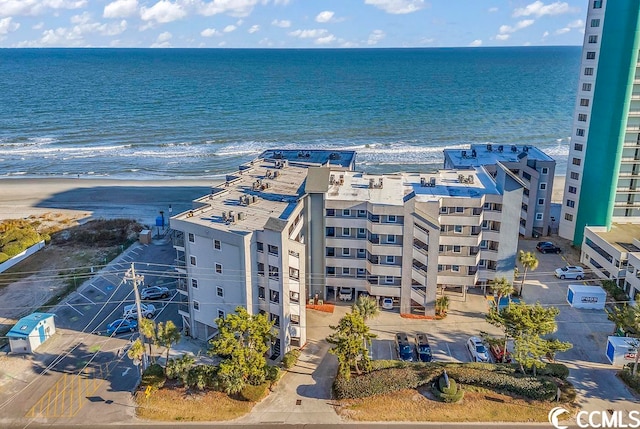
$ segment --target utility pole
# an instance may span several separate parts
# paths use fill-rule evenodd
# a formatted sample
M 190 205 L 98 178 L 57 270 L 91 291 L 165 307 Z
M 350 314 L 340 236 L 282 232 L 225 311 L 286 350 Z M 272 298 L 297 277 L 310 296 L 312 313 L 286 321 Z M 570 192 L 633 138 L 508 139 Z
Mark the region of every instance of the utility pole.
M 132 261 L 131 267 L 125 274 L 125 279 L 132 281 L 134 292 L 137 311 L 138 327 L 138 334 L 144 350 L 142 364 L 142 370 L 146 369 L 148 365 L 148 358 L 146 352 L 144 336 L 140 333 L 140 329 L 142 322 L 143 317 L 141 307 L 141 303 L 140 296 L 138 288 L 138 282 L 143 281 L 144 277 L 142 276 L 137 276 L 135 273 L 135 266 Z

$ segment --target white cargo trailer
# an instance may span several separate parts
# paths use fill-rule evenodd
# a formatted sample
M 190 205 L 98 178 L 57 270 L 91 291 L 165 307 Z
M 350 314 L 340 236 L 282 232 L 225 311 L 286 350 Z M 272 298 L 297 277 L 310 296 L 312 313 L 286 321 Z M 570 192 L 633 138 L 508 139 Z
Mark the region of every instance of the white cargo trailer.
M 572 307 L 584 309 L 604 309 L 606 301 L 606 291 L 598 286 L 574 285 L 568 285 L 567 300 Z
M 621 366 L 626 364 L 635 362 L 635 356 L 637 352 L 636 344 L 637 346 L 640 340 L 629 337 L 609 336 L 607 342 L 606 356 L 612 365 Z

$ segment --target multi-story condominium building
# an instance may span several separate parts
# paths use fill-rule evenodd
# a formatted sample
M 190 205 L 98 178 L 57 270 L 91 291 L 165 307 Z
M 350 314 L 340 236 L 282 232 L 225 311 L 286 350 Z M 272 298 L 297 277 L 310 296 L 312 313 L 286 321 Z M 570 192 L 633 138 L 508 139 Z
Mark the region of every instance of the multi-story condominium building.
M 352 288 L 351 300 L 361 293 L 398 300 L 401 313 L 416 311 L 433 315 L 437 288 L 457 288 L 464 292 L 469 287 L 485 284 L 498 276 L 513 280 L 523 188 L 523 182 L 501 163 L 497 164 L 495 178 L 483 167 L 461 170 L 446 170 L 430 174 L 407 173 L 387 175 L 374 175 L 353 171 L 355 153 L 342 151 L 267 151 L 226 178 L 226 182 L 212 188 L 212 193 L 194 201 L 194 209 L 171 218 L 171 227 L 180 232 L 174 246 L 177 252 L 177 268 L 186 278 L 179 288 L 183 300 L 178 310 L 191 336 L 207 340 L 216 334 L 215 320 L 243 305 L 251 313 L 265 312 L 274 322 L 279 334 L 271 349 L 271 356 L 276 359 L 289 349 L 306 343 L 305 305 L 308 298 L 335 300 L 341 288 Z
M 633 243 L 635 250 L 629 252 L 628 257 L 627 272 L 625 278 L 623 287 L 625 291 L 634 302 L 636 302 L 640 296 L 640 240 L 634 238 Z
M 457 169 L 484 166 L 489 173 L 495 176 L 497 169 L 497 162 L 501 163 L 521 179 L 525 186 L 521 209 L 519 233 L 525 237 L 547 235 L 552 233 L 551 228 L 553 221 L 550 212 L 555 170 L 555 160 L 536 147 L 527 145 L 511 145 L 473 144 L 467 149 L 444 149 L 444 169 Z
M 613 223 L 638 222 L 640 214 L 640 75 L 638 57 L 640 45 L 640 0 L 590 0 L 588 9 L 573 126 L 559 230 L 562 237 L 572 240 L 575 245 L 582 246 L 585 226 L 603 227 L 608 231 Z
M 260 158 L 241 166 L 237 172 L 227 175 L 224 182 L 213 187 L 210 194 L 194 201 L 194 209 L 172 217 L 170 226 L 179 233 L 174 243 L 177 253 L 176 269 L 185 276 L 179 287 L 182 304 L 178 307 L 184 326 L 192 337 L 207 340 L 217 333 L 215 319 L 234 311 L 240 305 L 253 314 L 260 312 L 268 314 L 279 334 L 271 349 L 274 360 L 292 346 L 301 346 L 306 342 L 305 325 L 306 260 L 304 198 L 304 184 L 309 166 L 329 165 L 337 169 L 350 169 L 354 166 L 355 152 L 305 151 L 266 151 Z

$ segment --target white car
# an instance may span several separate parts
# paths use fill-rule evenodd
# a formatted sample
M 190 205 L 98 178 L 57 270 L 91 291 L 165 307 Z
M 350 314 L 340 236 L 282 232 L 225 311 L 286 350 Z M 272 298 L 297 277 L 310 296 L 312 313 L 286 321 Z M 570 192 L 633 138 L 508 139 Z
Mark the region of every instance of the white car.
M 490 361 L 488 349 L 485 346 L 480 338 L 476 337 L 471 337 L 467 342 L 467 347 L 471 355 L 474 362 L 488 362 Z
M 389 297 L 384 297 L 382 300 L 382 307 L 383 309 L 392 310 L 393 308 L 393 298 Z
M 137 308 L 135 304 L 131 304 L 125 306 L 123 310 L 123 319 L 137 319 L 138 317 Z M 151 304 L 140 303 L 141 308 L 142 316 L 150 319 L 154 316 L 156 312 L 156 308 Z
M 573 279 L 582 280 L 584 277 L 584 271 L 582 267 L 578 266 L 564 266 L 566 267 L 559 268 L 555 270 L 555 276 L 561 279 Z

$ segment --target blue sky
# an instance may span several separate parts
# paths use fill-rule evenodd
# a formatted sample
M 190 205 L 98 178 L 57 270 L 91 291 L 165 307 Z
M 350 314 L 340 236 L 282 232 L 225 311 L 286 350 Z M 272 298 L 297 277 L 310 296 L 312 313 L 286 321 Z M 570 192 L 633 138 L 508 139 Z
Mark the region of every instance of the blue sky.
M 148 47 L 261 48 L 440 47 L 552 45 L 581 45 L 588 0 L 547 1 L 535 0 L 0 0 L 0 47 Z

